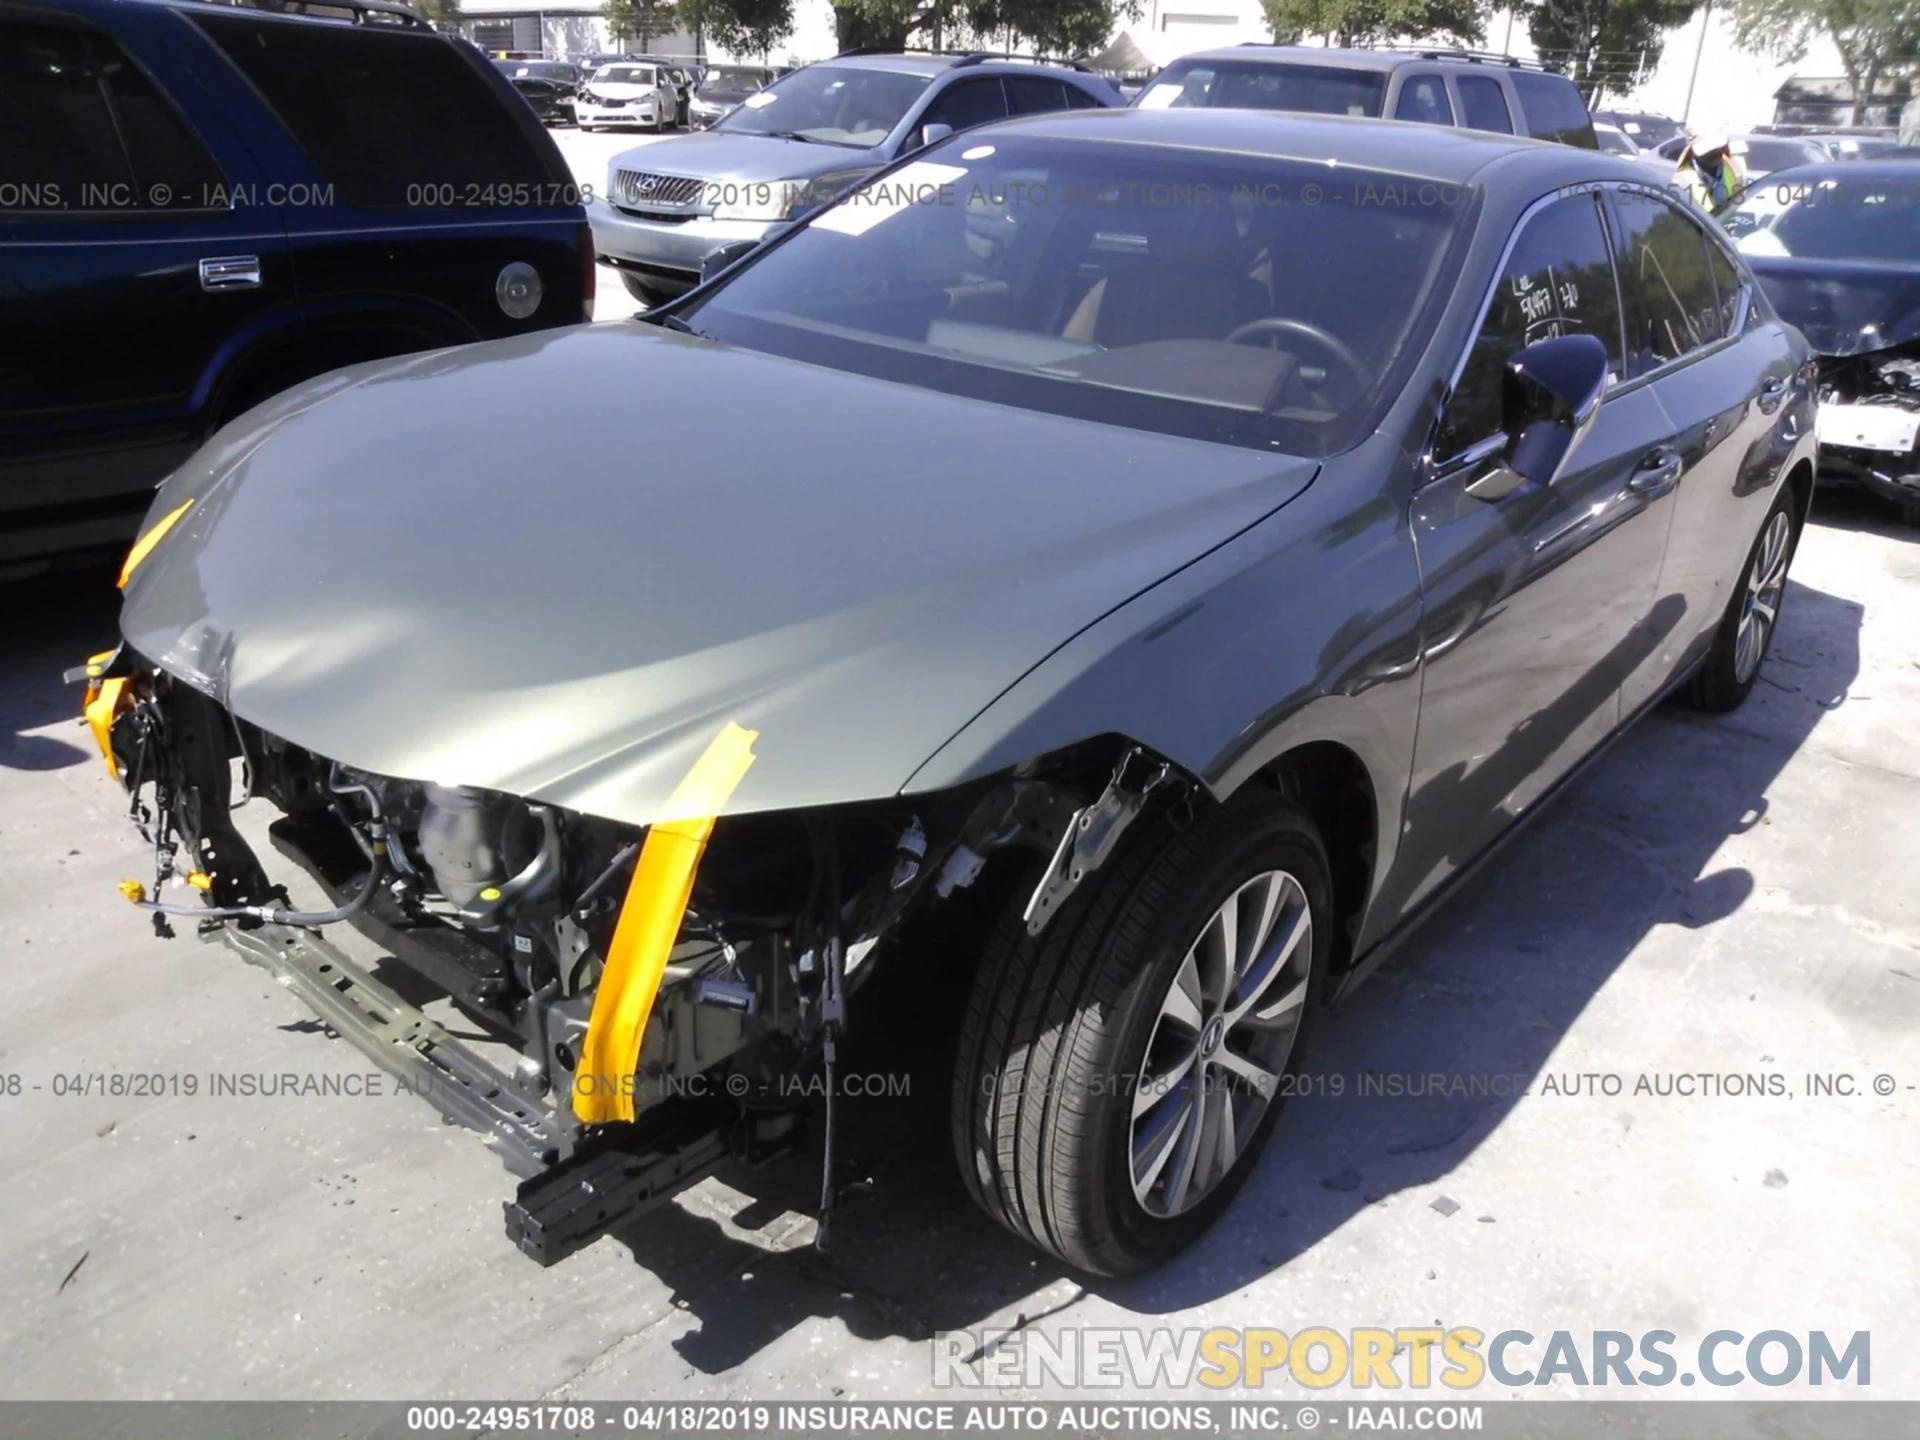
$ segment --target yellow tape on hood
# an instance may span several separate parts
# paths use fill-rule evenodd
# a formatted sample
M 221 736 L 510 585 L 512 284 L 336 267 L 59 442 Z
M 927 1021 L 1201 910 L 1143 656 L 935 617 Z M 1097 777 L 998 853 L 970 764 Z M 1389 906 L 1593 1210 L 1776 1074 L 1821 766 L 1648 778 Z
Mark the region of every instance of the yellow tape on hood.
M 755 760 L 751 747 L 759 734 L 729 721 L 670 795 L 664 813 L 700 817 L 657 823 L 649 828 L 618 918 L 596 994 L 573 1086 L 573 1112 L 584 1123 L 631 1121 L 635 1118 L 633 1087 L 646 1025 L 691 894 L 694 877 L 718 813 Z

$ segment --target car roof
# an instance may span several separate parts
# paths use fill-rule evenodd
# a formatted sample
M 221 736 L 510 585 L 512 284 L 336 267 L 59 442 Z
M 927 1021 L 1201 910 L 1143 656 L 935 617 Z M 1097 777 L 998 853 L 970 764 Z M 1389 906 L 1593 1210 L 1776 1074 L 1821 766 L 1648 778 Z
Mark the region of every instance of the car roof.
M 1816 162 L 1767 172 L 1763 188 L 1779 184 L 1814 185 L 1830 180 L 1842 182 L 1851 188 L 1882 182 L 1911 186 L 1918 178 L 1913 167 L 1920 158 L 1920 149 L 1908 149 L 1898 156 L 1877 155 L 1869 159 Z
M 1395 120 L 1258 110 L 1197 107 L 1148 110 L 1132 108 L 1043 113 L 994 124 L 991 131 L 1088 142 L 1112 141 L 1276 159 L 1352 167 L 1444 183 L 1466 183 L 1494 164 L 1512 160 L 1515 174 L 1536 172 L 1549 185 L 1558 179 L 1618 179 L 1645 184 L 1646 170 L 1634 161 L 1548 141 L 1443 126 L 1417 125 Z M 1851 172 L 1866 168 L 1863 162 L 1848 162 Z
M 1064 63 L 1014 57 L 983 56 L 976 52 L 932 53 L 915 52 L 861 53 L 848 52 L 820 61 L 818 65 L 882 70 L 931 77 L 959 68 L 990 74 L 1083 73 Z
M 1411 65 L 1464 65 L 1492 71 L 1525 70 L 1535 74 L 1546 73 L 1540 66 L 1525 64 L 1513 58 L 1486 52 L 1448 49 L 1441 47 L 1406 50 L 1345 49 L 1248 42 L 1241 45 L 1198 52 L 1180 57 L 1176 64 L 1212 61 L 1277 62 L 1386 73 Z

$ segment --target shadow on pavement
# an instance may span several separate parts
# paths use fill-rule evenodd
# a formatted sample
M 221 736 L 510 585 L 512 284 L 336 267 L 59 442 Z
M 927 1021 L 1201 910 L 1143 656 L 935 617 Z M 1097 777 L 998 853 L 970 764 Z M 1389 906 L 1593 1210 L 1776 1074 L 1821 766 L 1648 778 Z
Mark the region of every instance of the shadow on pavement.
M 62 685 L 62 672 L 118 642 L 119 594 L 114 584 L 118 558 L 55 571 L 0 584 L 0 608 L 9 640 L 0 656 L 0 767 L 48 772 L 96 759 L 91 744 L 75 724 L 68 728 L 72 740 L 32 732 L 63 721 L 77 722 L 82 698 L 79 688 Z

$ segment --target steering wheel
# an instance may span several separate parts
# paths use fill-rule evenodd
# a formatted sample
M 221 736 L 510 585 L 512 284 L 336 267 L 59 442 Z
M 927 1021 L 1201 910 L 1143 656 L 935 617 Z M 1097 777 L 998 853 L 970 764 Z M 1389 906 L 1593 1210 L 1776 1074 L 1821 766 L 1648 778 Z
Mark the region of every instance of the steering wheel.
M 1365 392 L 1365 366 L 1349 347 L 1335 336 L 1308 322 L 1286 317 L 1263 317 L 1249 322 L 1237 328 L 1224 338 L 1226 343 L 1235 344 L 1285 334 L 1298 335 L 1316 344 L 1345 367 L 1357 390 Z

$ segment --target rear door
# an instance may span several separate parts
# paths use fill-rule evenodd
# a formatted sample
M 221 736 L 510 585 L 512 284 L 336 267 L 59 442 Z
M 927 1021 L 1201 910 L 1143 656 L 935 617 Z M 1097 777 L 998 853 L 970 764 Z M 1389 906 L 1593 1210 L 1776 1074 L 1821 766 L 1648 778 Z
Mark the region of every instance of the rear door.
M 1616 376 L 1625 373 L 1615 272 L 1596 187 L 1584 187 L 1537 202 L 1515 233 L 1475 340 L 1464 358 L 1433 447 L 1433 478 L 1414 495 L 1412 518 L 1425 598 L 1424 681 L 1397 903 L 1413 903 L 1472 859 L 1618 726 L 1620 689 L 1672 620 L 1654 604 L 1669 516 L 1660 498 L 1634 489 L 1636 467 L 1669 438 L 1665 416 L 1647 386 L 1610 393 L 1566 473 L 1550 485 L 1525 485 L 1495 500 L 1476 499 L 1467 489 L 1499 463 L 1505 366 L 1524 346 L 1562 334 L 1589 333 L 1606 343 Z
M 293 298 L 290 264 L 278 211 L 256 197 L 260 176 L 172 51 L 174 16 L 159 7 L 121 7 L 118 37 L 70 12 L 0 4 L 0 196 L 0 521 L 14 536 L 0 550 L 65 548 L 119 538 L 138 520 L 150 489 L 202 438 L 224 358 Z
M 285 210 L 297 284 L 314 329 L 385 326 L 394 333 L 387 351 L 495 337 L 584 319 L 583 215 L 575 185 L 549 135 L 503 77 L 469 45 L 425 29 L 238 11 L 194 14 L 191 24 L 232 67 L 245 92 L 233 102 L 259 113 L 254 138 L 266 166 L 290 195 Z M 526 316 L 510 315 L 501 303 L 504 270 L 524 263 L 539 277 L 540 303 Z

